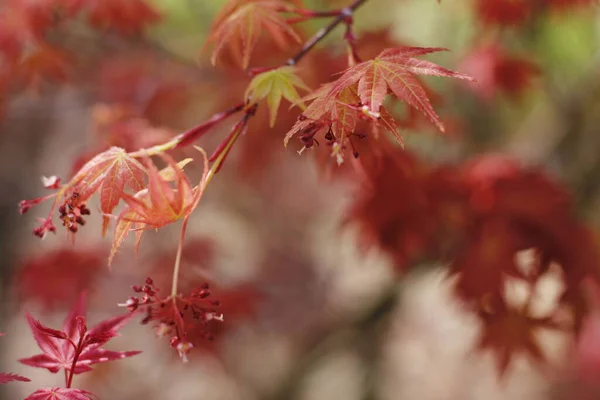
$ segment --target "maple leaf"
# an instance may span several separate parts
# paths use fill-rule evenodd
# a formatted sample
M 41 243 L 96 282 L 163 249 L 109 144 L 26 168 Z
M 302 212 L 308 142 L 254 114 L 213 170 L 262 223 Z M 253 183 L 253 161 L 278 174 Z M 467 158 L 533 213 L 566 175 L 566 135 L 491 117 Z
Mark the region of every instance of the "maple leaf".
M 157 229 L 190 215 L 197 206 L 204 190 L 204 185 L 208 172 L 208 160 L 202 148 L 196 147 L 201 153 L 204 159 L 204 171 L 200 182 L 197 186 L 193 187 L 181 168 L 190 160 L 184 160 L 178 164 L 169 156 L 165 154 L 160 155 L 167 162 L 169 166 L 160 172 L 148 157 L 145 161 L 149 177 L 148 187 L 140 191 L 134 196 L 123 194 L 123 198 L 127 205 L 118 216 L 111 251 L 109 257 L 109 265 L 111 265 L 114 255 L 131 230 L 137 231 L 136 250 L 139 244 L 144 229 L 152 228 Z M 169 181 L 175 181 L 175 188 L 171 187 Z
M 72 388 L 61 388 L 56 387 L 52 388 L 44 388 L 36 390 L 36 391 L 28 396 L 25 400 L 89 400 L 95 397 L 91 392 L 85 390 Z
M 524 353 L 538 362 L 544 362 L 545 358 L 535 336 L 538 331 L 543 329 L 550 330 L 562 330 L 561 326 L 554 322 L 552 315 L 545 317 L 536 317 L 529 315 L 528 306 L 520 309 L 507 305 L 503 300 L 497 299 L 491 307 L 490 312 L 482 312 L 481 316 L 485 324 L 478 345 L 480 349 L 488 348 L 496 353 L 498 368 L 501 376 L 505 373 L 513 356 L 519 353 Z
M 293 136 L 298 135 L 305 148 L 311 148 L 316 141 L 314 137 L 318 131 L 328 130 L 324 137 L 331 147 L 331 156 L 335 158 L 338 164 L 343 163 L 343 153 L 349 144 L 354 156 L 358 158 L 358 154 L 351 139 L 359 119 L 366 119 L 371 123 L 373 135 L 377 138 L 381 127 L 390 132 L 402 143 L 402 139 L 397 129 L 395 120 L 387 110 L 382 106 L 379 111 L 379 116 L 375 118 L 364 111 L 361 107 L 356 84 L 343 89 L 334 97 L 327 95 L 331 92 L 333 83 L 323 85 L 309 95 L 302 99 L 302 101 L 313 101 L 297 120 L 295 124 L 285 137 L 284 142 L 285 146 Z
M 249 63 L 251 55 L 264 29 L 268 32 L 278 46 L 283 49 L 292 40 L 300 42 L 299 36 L 280 14 L 281 10 L 292 5 L 294 1 L 280 0 L 230 0 L 217 16 L 211 27 L 207 43 L 215 43 L 211 59 L 213 66 L 225 45 L 229 45 L 237 56 L 241 53 L 241 64 L 245 70 Z
M 27 378 L 17 374 L 0 372 L 0 384 L 4 384 L 15 381 L 30 382 L 30 379 Z
M 267 98 L 270 117 L 270 127 L 273 127 L 275 123 L 279 106 L 282 98 L 284 98 L 294 105 L 298 106 L 304 110 L 306 108 L 297 91 L 296 87 L 307 91 L 310 90 L 302 80 L 297 76 L 295 67 L 289 66 L 284 66 L 265 72 L 259 74 L 252 79 L 246 91 L 245 96 L 249 101 L 255 102 Z
M 73 178 L 68 185 L 70 191 L 78 194 L 79 201 L 84 201 L 92 196 L 94 192 L 100 190 L 101 211 L 105 214 L 110 214 L 125 194 L 125 189 L 129 187 L 134 193 L 143 189 L 146 170 L 144 166 L 134 158 L 129 156 L 122 148 L 112 147 L 93 158 L 85 164 Z M 108 227 L 109 217 L 103 216 L 102 234 L 105 234 Z
M 399 47 L 385 50 L 372 60 L 358 64 L 350 68 L 336 81 L 332 85 L 326 98 L 336 98 L 347 89 L 358 83 L 357 92 L 362 104 L 371 115 L 378 117 L 385 97 L 390 91 L 396 97 L 425 114 L 438 129 L 443 132 L 444 127 L 439 117 L 433 109 L 424 89 L 418 81 L 415 75 L 424 75 L 455 78 L 473 81 L 474 79 L 470 76 L 449 70 L 431 62 L 414 58 L 414 57 L 447 50 L 443 48 Z
M 20 360 L 23 364 L 35 367 L 48 369 L 51 373 L 56 373 L 62 369 L 69 371 L 72 375 L 90 371 L 93 364 L 121 359 L 139 354 L 141 351 L 129 351 L 119 352 L 100 348 L 114 337 L 118 336 L 118 331 L 128 322 L 132 315 L 128 314 L 108 319 L 100 322 L 90 329 L 86 328 L 85 317 L 85 295 L 82 294 L 64 321 L 62 330 L 56 330 L 45 326 L 30 315 L 26 316 L 34 337 L 38 345 L 44 353 Z

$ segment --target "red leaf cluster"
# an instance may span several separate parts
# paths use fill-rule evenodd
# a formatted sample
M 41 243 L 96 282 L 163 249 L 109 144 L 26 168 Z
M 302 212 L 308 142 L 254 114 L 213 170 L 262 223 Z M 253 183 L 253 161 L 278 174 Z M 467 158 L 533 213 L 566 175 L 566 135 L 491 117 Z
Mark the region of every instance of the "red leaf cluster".
M 589 6 L 596 2 L 596 0 L 542 0 L 538 1 L 526 0 L 474 0 L 476 10 L 481 21 L 487 25 L 516 26 L 524 24 L 533 17 L 547 11 L 564 11 L 565 9 Z
M 141 324 L 155 323 L 156 334 L 160 337 L 170 337 L 170 344 L 172 348 L 176 349 L 183 361 L 187 363 L 187 356 L 195 346 L 188 336 L 192 328 L 200 327 L 205 339 L 212 339 L 212 336 L 204 329 L 214 321 L 223 321 L 223 314 L 217 310 L 221 303 L 217 300 L 210 300 L 211 292 L 208 284 L 203 284 L 196 288 L 186 295 L 181 294 L 162 296 L 151 278 L 147 278 L 142 286 L 135 285 L 132 290 L 140 296 L 132 296 L 126 302 L 118 305 L 128 308 L 132 313 L 140 309 L 145 310 L 145 316 Z
M 600 260 L 592 235 L 575 217 L 568 193 L 538 170 L 523 167 L 511 159 L 501 156 L 483 156 L 458 168 L 450 166 L 432 166 L 405 153 L 385 154 L 378 166 L 367 171 L 371 179 L 370 188 L 352 208 L 352 219 L 361 222 L 365 243 L 375 243 L 392 256 L 400 270 L 430 258 L 448 261 L 458 297 L 479 316 L 484 328 L 479 346 L 483 348 L 489 347 L 498 353 L 499 371 L 505 371 L 512 356 L 521 350 L 538 360 L 544 359 L 532 333 L 537 328 L 567 328 L 577 333 L 588 310 L 582 287 L 585 278 L 600 281 Z M 554 311 L 546 316 L 537 316 L 531 313 L 528 305 L 517 308 L 506 301 L 505 288 L 509 279 L 516 279 L 528 285 L 532 290 L 551 265 L 558 265 L 565 288 Z M 518 252 L 535 248 L 535 266 L 528 270 L 519 267 L 515 259 Z M 571 325 L 558 325 L 558 313 L 566 310 L 571 317 Z

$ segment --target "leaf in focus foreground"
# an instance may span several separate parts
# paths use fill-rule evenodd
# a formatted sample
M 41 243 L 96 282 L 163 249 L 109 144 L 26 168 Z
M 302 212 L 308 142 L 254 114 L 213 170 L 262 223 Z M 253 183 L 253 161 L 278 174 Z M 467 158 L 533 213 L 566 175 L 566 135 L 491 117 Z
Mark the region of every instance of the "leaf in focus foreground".
M 105 214 L 110 214 L 117 205 L 125 193 L 127 187 L 135 193 L 143 189 L 146 170 L 144 166 L 134 158 L 128 155 L 122 148 L 113 147 L 99 154 L 84 165 L 73 178 L 69 184 L 73 191 L 78 193 L 80 199 L 88 199 L 95 191 L 100 190 L 101 211 Z M 109 219 L 105 216 L 103 220 L 102 231 L 104 235 L 108 227 Z
M 123 199 L 127 204 L 118 217 L 108 262 L 110 266 L 116 252 L 127 236 L 130 231 L 135 231 L 137 236 L 136 241 L 136 250 L 139 245 L 144 228 L 151 228 L 157 229 L 190 215 L 197 206 L 202 195 L 208 171 L 208 161 L 203 149 L 197 148 L 201 153 L 204 159 L 204 170 L 200 183 L 194 188 L 182 169 L 190 160 L 186 159 L 177 163 L 170 157 L 165 154 L 160 155 L 169 165 L 160 172 L 150 159 L 146 160 L 149 177 L 148 187 L 140 191 L 134 196 L 124 194 Z M 170 182 L 174 182 L 175 188 L 171 186 Z
M 126 351 L 122 352 L 103 349 L 101 347 L 114 337 L 118 336 L 118 332 L 131 318 L 133 314 L 127 314 L 102 321 L 89 330 L 85 323 L 85 296 L 82 295 L 66 318 L 63 325 L 62 330 L 53 329 L 45 326 L 28 314 L 27 319 L 35 340 L 43 353 L 27 358 L 18 361 L 29 366 L 48 369 L 51 373 L 56 373 L 63 369 L 69 371 L 73 368 L 73 362 L 76 358 L 73 373 L 76 374 L 92 371 L 90 365 L 98 363 L 121 359 L 139 354 L 139 351 Z
M 338 80 L 333 83 L 327 98 L 336 98 L 346 89 L 358 83 L 357 92 L 363 105 L 370 114 L 378 118 L 385 97 L 390 92 L 396 97 L 426 115 L 440 131 L 444 132 L 444 127 L 441 120 L 433 108 L 422 85 L 417 80 L 416 75 L 425 75 L 456 78 L 473 81 L 472 77 L 444 68 L 431 62 L 414 58 L 418 56 L 446 50 L 441 48 L 400 47 L 385 50 L 372 60 L 358 64 L 348 69 Z

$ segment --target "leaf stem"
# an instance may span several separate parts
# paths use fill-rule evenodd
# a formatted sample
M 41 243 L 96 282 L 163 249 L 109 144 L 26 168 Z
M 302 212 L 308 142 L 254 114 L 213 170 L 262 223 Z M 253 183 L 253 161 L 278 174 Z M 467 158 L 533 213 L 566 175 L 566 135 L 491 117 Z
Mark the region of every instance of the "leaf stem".
M 183 220 L 178 245 L 174 267 L 173 271 L 172 284 L 171 296 L 174 300 L 178 293 L 178 287 L 179 273 L 180 269 L 183 246 L 189 216 L 186 216 Z
M 201 124 L 194 127 L 178 135 L 167 142 L 145 149 L 141 149 L 131 153 L 128 156 L 135 157 L 150 156 L 157 155 L 166 151 L 188 146 L 210 130 L 214 126 L 228 117 L 243 110 L 246 105 L 245 103 L 240 103 L 224 111 L 215 114 L 210 118 Z
M 82 349 L 81 348 L 83 340 L 85 336 L 86 331 L 82 332 L 80 330 L 80 337 L 74 353 L 74 355 L 71 367 L 69 371 L 69 375 L 66 383 L 66 387 L 69 388 L 71 387 L 73 377 L 75 368 L 76 368 L 76 364 Z
M 294 56 L 287 60 L 286 65 L 294 66 L 316 45 L 320 42 L 339 25 L 344 22 L 349 18 L 351 18 L 354 12 L 361 6 L 369 0 L 355 0 L 352 4 L 347 7 L 340 10 L 335 18 L 326 26 L 321 29 L 310 39 L 305 43 L 300 51 Z

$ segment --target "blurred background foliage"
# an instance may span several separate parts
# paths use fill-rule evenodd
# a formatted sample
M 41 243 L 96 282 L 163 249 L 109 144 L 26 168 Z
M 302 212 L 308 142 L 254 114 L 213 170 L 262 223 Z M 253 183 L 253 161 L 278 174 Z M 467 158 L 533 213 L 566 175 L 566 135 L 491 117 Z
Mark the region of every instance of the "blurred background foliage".
M 223 339 L 207 345 L 185 366 L 143 326 L 130 326 L 117 346 L 143 349 L 145 354 L 117 365 L 102 366 L 80 383 L 105 399 L 345 399 L 568 399 L 569 383 L 521 364 L 506 382 L 496 381 L 491 359 L 470 354 L 477 324 L 455 305 L 436 266 L 423 267 L 396 285 L 390 259 L 376 251 L 364 253 L 354 227 L 340 230 L 345 211 L 354 198 L 352 182 L 324 179 L 318 156 L 282 148 L 283 136 L 297 115 L 290 112 L 275 129 L 255 125 L 209 190 L 191 224 L 189 257 L 184 280 L 192 284 L 207 280 L 216 283 L 230 300 Z M 36 215 L 18 216 L 16 205 L 20 199 L 39 196 L 39 175 L 69 175 L 75 163 L 113 142 L 102 133 L 103 127 L 111 127 L 111 105 L 132 104 L 143 124 L 165 130 L 151 132 L 159 138 L 183 130 L 240 100 L 250 78 L 222 63 L 213 68 L 209 62 L 209 49 L 201 53 L 212 21 L 225 2 L 221 0 L 152 0 L 164 18 L 143 39 L 115 37 L 78 26 L 56 39 L 82 58 L 82 66 L 65 85 L 48 85 L 36 93 L 27 91 L 2 100 L 8 104 L 2 122 L 0 140 L 0 238 L 4 316 L 0 330 L 8 333 L 2 340 L 4 369 L 23 373 L 40 383 L 55 384 L 47 373 L 34 374 L 13 362 L 34 352 L 22 315 L 24 310 L 36 310 L 46 318 L 60 321 L 72 298 L 83 287 L 91 291 L 92 315 L 115 314 L 114 304 L 130 296 L 128 287 L 152 272 L 168 281 L 178 226 L 145 238 L 137 260 L 126 249 L 110 275 L 96 255 L 105 253 L 109 241 L 99 239 L 96 220 L 77 237 L 77 245 L 86 257 L 69 254 L 67 240 L 58 234 L 40 242 L 30 234 Z M 498 44 L 504 52 L 535 64 L 538 71 L 527 78 L 516 96 L 499 88 L 486 97 L 476 87 L 445 79 L 423 79 L 436 94 L 435 107 L 450 128 L 444 136 L 426 122 L 403 127 L 406 149 L 435 162 L 459 162 L 485 152 L 506 152 L 529 164 L 542 165 L 573 192 L 581 216 L 597 230 L 600 219 L 600 13 L 598 6 L 542 14 L 515 28 L 484 27 L 470 0 L 371 0 L 354 15 L 357 35 L 387 30 L 395 41 L 404 45 L 448 48 L 452 51 L 427 58 L 450 69 L 477 74 L 480 64 L 467 62 L 475 50 Z M 323 53 L 344 57 L 341 27 L 319 46 Z M 347 5 L 347 0 L 305 0 L 306 8 L 326 9 Z M 212 150 L 226 133 L 217 130 L 201 140 L 201 146 Z M 28 388 L 6 387 L 5 399 L 21 398 Z M 318 19 L 302 25 L 308 36 L 324 25 Z M 309 68 L 329 70 L 334 62 L 325 57 Z M 165 90 L 150 102 L 144 92 L 164 85 Z M 400 103 L 393 109 L 401 116 L 409 113 Z M 43 295 L 65 300 L 48 305 Z M 266 55 L 279 61 L 291 54 Z M 548 347 L 563 349 L 550 339 Z

